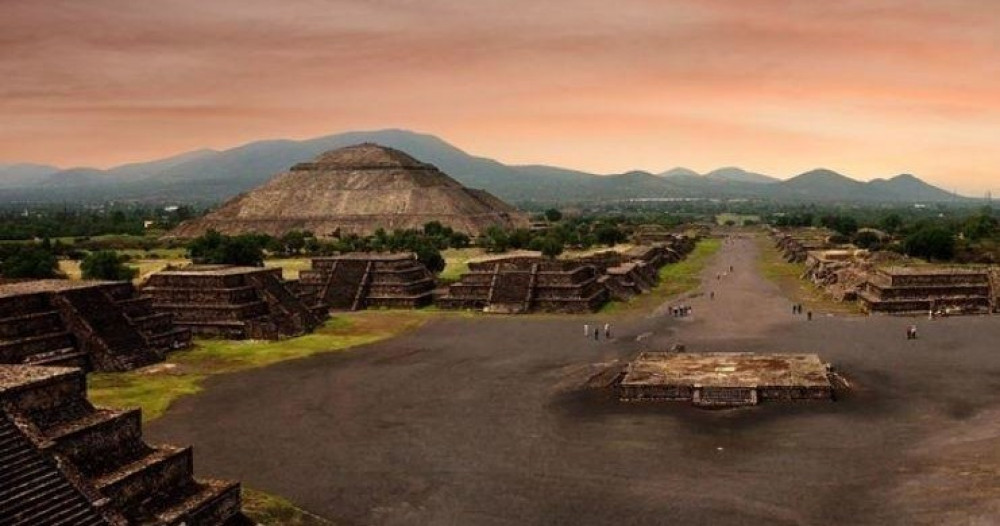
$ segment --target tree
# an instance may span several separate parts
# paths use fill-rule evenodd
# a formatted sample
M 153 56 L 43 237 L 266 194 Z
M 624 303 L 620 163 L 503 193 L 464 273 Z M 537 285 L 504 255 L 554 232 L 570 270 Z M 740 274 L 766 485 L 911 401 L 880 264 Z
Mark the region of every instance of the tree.
M 896 213 L 892 213 L 883 218 L 880 223 L 883 230 L 890 234 L 894 234 L 902 228 L 904 222 L 901 216 Z
M 507 232 L 500 228 L 495 226 L 491 226 L 486 230 L 481 239 L 480 244 L 485 248 L 487 252 L 496 253 L 506 252 L 509 248 L 509 238 Z
M 853 243 L 860 248 L 865 249 L 872 249 L 877 248 L 880 244 L 881 240 L 878 234 L 869 230 L 865 230 L 857 233 L 853 239 Z
M 919 257 L 930 260 L 950 260 L 955 254 L 955 238 L 951 231 L 939 226 L 925 226 L 908 236 L 904 242 L 904 250 L 909 256 Z
M 192 259 L 195 263 L 208 264 L 221 264 L 251 266 L 263 266 L 263 247 L 268 238 L 261 236 L 255 236 L 247 234 L 233 237 L 223 235 L 216 231 L 210 230 L 204 235 L 193 240 L 189 245 L 189 251 Z
M 131 268 L 124 264 L 124 259 L 114 251 L 108 250 L 91 253 L 81 263 L 82 278 L 87 279 L 93 279 L 119 281 L 131 280 L 136 276 L 137 270 Z
M 559 210 L 554 208 L 550 208 L 544 212 L 545 217 L 547 221 L 552 222 L 558 222 L 563 218 L 563 214 Z
M 31 245 L 26 245 L 20 247 L 0 262 L 0 275 L 7 278 L 52 278 L 58 276 L 58 262 L 56 256 L 51 252 L 40 247 Z
M 598 243 L 612 247 L 616 244 L 625 240 L 627 236 L 619 228 L 612 224 L 606 223 L 602 223 L 595 228 L 594 235 Z
M 988 213 L 980 213 L 967 219 L 963 226 L 962 231 L 965 237 L 973 241 L 977 241 L 991 236 L 998 232 L 998 220 Z
M 564 251 L 564 246 L 562 242 L 553 236 L 548 235 L 543 237 L 538 237 L 532 240 L 530 247 L 533 250 L 537 250 L 541 252 L 543 256 L 550 258 L 554 258 L 560 255 Z

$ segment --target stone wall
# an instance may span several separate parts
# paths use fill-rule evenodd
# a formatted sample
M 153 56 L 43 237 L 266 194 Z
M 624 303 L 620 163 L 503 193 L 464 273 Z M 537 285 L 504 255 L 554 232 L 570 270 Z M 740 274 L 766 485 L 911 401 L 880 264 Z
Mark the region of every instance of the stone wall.
M 429 304 L 433 299 L 435 280 L 432 274 L 412 253 L 391 254 L 369 253 L 351 253 L 333 257 L 313 258 L 311 269 L 300 272 L 300 286 L 324 301 L 334 309 L 347 310 L 357 310 L 367 308 L 418 308 Z

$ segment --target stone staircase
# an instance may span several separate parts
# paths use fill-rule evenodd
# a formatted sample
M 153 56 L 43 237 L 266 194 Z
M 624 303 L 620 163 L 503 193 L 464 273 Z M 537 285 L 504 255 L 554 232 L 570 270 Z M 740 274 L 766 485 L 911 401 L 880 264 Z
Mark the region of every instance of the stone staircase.
M 101 511 L 103 517 L 91 518 L 91 522 L 33 522 L 29 524 L 135 524 L 188 526 L 249 523 L 240 512 L 240 487 L 238 483 L 197 479 L 193 477 L 193 455 L 190 447 L 152 446 L 143 441 L 139 410 L 119 411 L 95 408 L 86 399 L 84 373 L 78 369 L 46 367 L 5 366 L 0 373 L 0 403 L 5 417 L 15 421 L 27 440 L 22 446 L 48 462 L 66 480 L 74 481 L 78 505 Z M 34 488 L 54 477 L 39 472 L 29 477 Z
M 102 526 L 110 524 L 87 497 L 76 488 L 51 459 L 38 450 L 6 414 L 0 411 L 0 524 L 12 526 L 52 526 L 59 525 Z

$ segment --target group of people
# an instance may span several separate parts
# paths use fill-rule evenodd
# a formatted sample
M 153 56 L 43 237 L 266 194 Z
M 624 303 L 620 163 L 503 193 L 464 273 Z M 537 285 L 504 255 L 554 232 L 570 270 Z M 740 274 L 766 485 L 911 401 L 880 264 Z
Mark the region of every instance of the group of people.
M 673 317 L 685 317 L 690 315 L 692 311 L 692 307 L 689 305 L 682 305 L 678 306 L 671 306 L 671 313 Z
M 592 329 L 590 324 L 584 324 L 584 336 L 588 338 L 592 336 L 595 341 L 599 341 L 602 330 L 601 325 L 594 325 Z M 611 339 L 612 335 L 611 324 L 606 322 L 603 326 L 603 331 L 605 339 Z
M 798 315 L 803 314 L 803 308 L 802 304 L 794 304 L 792 308 L 793 308 L 793 314 Z M 812 310 L 806 312 L 807 320 L 812 321 L 813 316 Z
M 917 339 L 917 326 L 915 325 L 910 325 L 907 329 L 907 340 L 913 340 Z

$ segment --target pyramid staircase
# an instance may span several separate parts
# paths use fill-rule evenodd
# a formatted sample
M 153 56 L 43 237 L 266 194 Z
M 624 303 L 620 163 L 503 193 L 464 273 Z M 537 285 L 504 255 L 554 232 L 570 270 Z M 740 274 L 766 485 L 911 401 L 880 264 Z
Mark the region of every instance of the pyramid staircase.
M 24 524 L 74 524 L 225 525 L 250 524 L 242 514 L 239 483 L 194 478 L 191 447 L 153 446 L 143 441 L 139 410 L 120 411 L 96 408 L 87 401 L 85 376 L 81 370 L 70 368 L 19 366 L 0 366 L 0 405 L 4 422 L 14 422 L 17 433 L 0 424 L 0 444 L 9 444 L 9 449 L 0 448 L 0 454 L 26 459 L 35 466 L 19 471 L 23 486 L 34 491 L 50 491 L 52 496 L 44 497 L 50 506 L 39 508 L 37 521 Z M 0 491 L 8 490 L 8 471 L 21 465 L 11 461 L 0 464 L 4 471 Z M 81 519 L 60 522 L 60 518 L 71 514 Z M 4 434 L 16 437 L 3 443 Z

